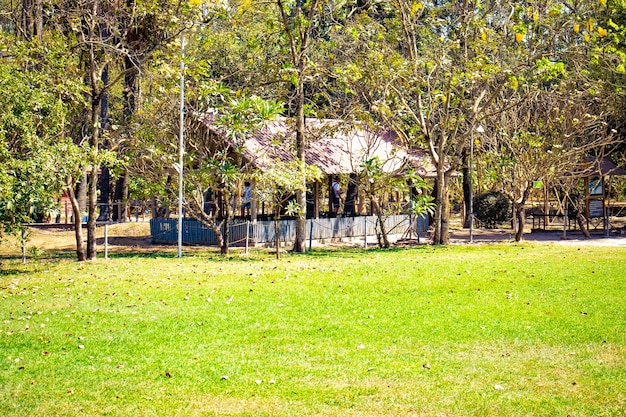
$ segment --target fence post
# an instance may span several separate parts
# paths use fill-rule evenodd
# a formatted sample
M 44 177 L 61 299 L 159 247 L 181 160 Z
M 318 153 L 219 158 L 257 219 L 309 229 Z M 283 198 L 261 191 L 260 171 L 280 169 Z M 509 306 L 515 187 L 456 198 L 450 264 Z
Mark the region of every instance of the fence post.
M 250 223 L 248 220 L 246 223 L 246 229 L 245 248 L 245 254 L 248 255 L 249 241 L 249 235 Z
M 310 222 L 309 243 L 309 251 L 313 250 L 312 249 L 313 231 L 313 219 L 311 219 Z

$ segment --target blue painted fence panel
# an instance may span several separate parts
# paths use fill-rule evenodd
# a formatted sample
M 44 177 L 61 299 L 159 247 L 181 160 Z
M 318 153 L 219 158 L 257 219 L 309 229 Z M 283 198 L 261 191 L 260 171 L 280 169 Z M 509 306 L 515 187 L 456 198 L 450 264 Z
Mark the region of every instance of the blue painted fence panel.
M 347 238 L 360 238 L 366 236 L 376 236 L 377 218 L 373 216 L 360 216 L 358 217 L 348 217 L 313 219 L 307 219 L 306 228 L 306 238 L 316 240 L 323 240 Z M 253 223 L 235 223 L 230 226 L 230 245 L 235 246 L 245 245 L 247 235 L 251 245 L 272 243 L 276 240 L 275 226 L 273 220 Z M 193 219 L 183 219 L 183 244 L 216 245 L 217 241 L 215 233 L 208 227 Z M 393 235 L 403 234 L 412 226 L 413 231 L 422 233 L 427 230 L 429 221 L 428 216 L 421 216 L 415 219 L 407 215 L 395 215 L 386 217 L 385 224 L 388 234 Z M 178 219 L 151 219 L 150 224 L 152 242 L 159 243 L 176 243 L 178 239 Z M 280 242 L 293 242 L 295 238 L 295 220 L 280 220 L 279 236 Z

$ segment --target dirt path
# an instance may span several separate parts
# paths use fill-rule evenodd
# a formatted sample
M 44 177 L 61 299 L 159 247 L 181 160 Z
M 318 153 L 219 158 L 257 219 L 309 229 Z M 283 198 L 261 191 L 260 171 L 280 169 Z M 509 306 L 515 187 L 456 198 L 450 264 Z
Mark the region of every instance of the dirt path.
M 619 234 L 612 232 L 607 236 L 605 231 L 595 231 L 591 233 L 591 238 L 587 239 L 580 231 L 567 231 L 565 238 L 562 231 L 535 231 L 524 234 L 524 242 L 533 242 L 545 244 L 577 245 L 588 246 L 622 246 L 626 247 L 626 234 Z M 492 230 L 480 229 L 474 231 L 473 237 L 473 241 L 478 244 L 483 243 L 493 243 L 514 242 L 514 233 L 509 230 Z M 465 244 L 469 243 L 469 230 L 465 229 L 456 229 L 451 232 L 450 244 Z
M 109 253 L 176 253 L 176 245 L 156 245 L 151 243 L 149 224 L 140 222 L 115 225 L 109 228 L 107 239 Z M 524 241 L 539 244 L 543 244 L 626 247 L 626 233 L 620 233 L 611 232 L 608 237 L 604 231 L 594 231 L 590 239 L 585 239 L 580 231 L 568 231 L 565 239 L 562 231 L 536 231 L 525 234 Z M 27 245 L 29 251 L 73 251 L 75 247 L 74 236 L 72 230 L 49 229 L 51 230 L 32 229 Z M 503 229 L 490 230 L 486 229 L 475 229 L 473 235 L 473 244 L 487 244 L 514 243 L 514 237 L 511 230 Z M 21 256 L 21 246 L 18 240 L 13 238 L 7 238 L 0 242 L 0 256 Z M 469 244 L 469 230 L 457 227 L 451 230 L 450 244 L 455 245 Z M 104 253 L 104 228 L 98 228 L 98 253 Z M 185 245 L 184 252 L 191 252 L 218 249 L 201 246 L 189 246 Z M 357 242 L 343 243 L 333 243 L 328 246 L 363 246 Z M 418 242 L 412 239 L 410 242 L 404 241 L 398 245 L 414 245 Z M 429 239 L 423 235 L 420 244 L 429 244 Z

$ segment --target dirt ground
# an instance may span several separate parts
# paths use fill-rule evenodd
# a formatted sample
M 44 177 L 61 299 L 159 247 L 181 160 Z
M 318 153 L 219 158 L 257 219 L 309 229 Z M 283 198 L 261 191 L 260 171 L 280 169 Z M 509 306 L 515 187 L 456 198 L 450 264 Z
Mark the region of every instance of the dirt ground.
M 575 230 L 567 231 L 564 236 L 563 231 L 530 231 L 524 234 L 524 241 L 542 244 L 578 245 L 589 246 L 622 246 L 626 247 L 626 233 L 621 232 L 612 231 L 607 235 L 606 230 L 591 231 L 591 238 L 585 238 L 581 231 Z M 504 242 L 514 242 L 514 235 L 511 230 L 493 229 L 495 230 L 483 229 L 479 229 L 474 232 L 473 241 L 477 244 Z M 465 229 L 456 229 L 451 232 L 450 244 L 469 244 L 469 230 Z
M 109 225 L 106 229 L 106 241 L 109 253 L 176 253 L 177 249 L 176 245 L 156 245 L 151 242 L 149 222 L 139 222 Z M 593 231 L 591 239 L 586 239 L 580 231 L 567 231 L 564 237 L 563 231 L 530 231 L 524 235 L 524 241 L 540 244 L 579 245 L 586 246 L 621 246 L 626 247 L 626 229 L 620 228 L 607 233 L 603 230 Z M 50 251 L 73 252 L 75 248 L 75 238 L 73 230 L 65 228 L 50 228 L 40 229 L 31 229 L 27 237 L 27 255 L 32 256 Z M 485 244 L 508 243 L 514 242 L 514 237 L 511 230 L 503 229 L 476 229 L 473 233 L 473 244 Z M 20 256 L 22 251 L 19 239 L 5 237 L 0 243 L 0 256 Z M 469 230 L 454 226 L 451 230 L 450 244 L 457 245 L 470 244 Z M 105 249 L 105 227 L 99 226 L 97 234 L 98 253 L 103 253 Z M 185 246 L 183 251 L 188 252 L 214 250 L 219 249 L 196 246 Z M 406 241 L 398 242 L 398 246 L 407 245 L 417 245 L 417 239 Z M 429 239 L 427 234 L 420 239 L 420 244 L 429 244 Z M 346 246 L 362 246 L 362 242 L 345 243 Z M 343 243 L 333 243 L 332 246 L 341 246 Z M 319 247 L 324 245 L 317 244 L 314 246 Z M 370 245 L 375 242 L 372 238 Z M 241 251 L 237 247 L 234 251 Z

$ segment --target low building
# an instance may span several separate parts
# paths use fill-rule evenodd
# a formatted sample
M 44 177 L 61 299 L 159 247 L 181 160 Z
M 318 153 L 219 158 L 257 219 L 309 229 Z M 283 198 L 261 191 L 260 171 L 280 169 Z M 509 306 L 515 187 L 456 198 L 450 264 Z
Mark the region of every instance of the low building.
M 351 174 L 357 174 L 366 160 L 376 157 L 380 160 L 384 171 L 393 174 L 402 175 L 406 167 L 410 166 L 421 178 L 436 178 L 436 172 L 431 159 L 426 151 L 411 149 L 403 145 L 395 132 L 389 129 L 374 129 L 363 123 L 329 119 L 306 118 L 306 142 L 305 163 L 318 167 L 324 175 L 325 179 L 310 185 L 307 208 L 307 216 L 315 218 L 328 216 L 332 211 L 331 185 L 333 178 L 340 175 L 349 188 Z M 283 118 L 265 123 L 257 132 L 242 139 L 236 139 L 219 129 L 214 123 L 215 115 L 204 115 L 199 117 L 200 125 L 192 131 L 205 142 L 208 149 L 229 149 L 241 155 L 240 162 L 243 167 L 264 171 L 278 160 L 285 162 L 295 159 L 295 127 L 288 119 Z M 356 205 L 355 214 L 372 214 L 371 205 L 361 197 Z M 251 214 L 252 219 L 268 215 L 262 205 L 252 199 Z M 396 200 L 409 196 L 394 195 L 389 198 Z

